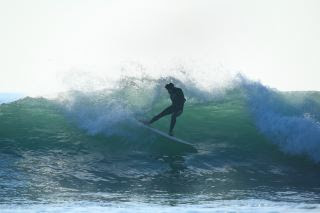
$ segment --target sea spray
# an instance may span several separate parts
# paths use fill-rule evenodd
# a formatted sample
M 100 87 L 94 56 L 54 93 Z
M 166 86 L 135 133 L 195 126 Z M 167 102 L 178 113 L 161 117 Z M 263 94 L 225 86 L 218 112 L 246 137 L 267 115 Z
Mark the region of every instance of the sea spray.
M 288 102 L 285 97 L 285 94 L 273 89 L 267 87 L 257 82 L 253 82 L 242 78 L 242 82 L 241 86 L 244 88 L 250 109 L 254 115 L 256 123 L 261 132 L 267 136 L 272 142 L 276 144 L 285 152 L 291 154 L 300 154 L 308 156 L 316 162 L 320 162 L 320 127 L 319 122 L 312 117 L 309 111 L 305 111 L 307 108 Z

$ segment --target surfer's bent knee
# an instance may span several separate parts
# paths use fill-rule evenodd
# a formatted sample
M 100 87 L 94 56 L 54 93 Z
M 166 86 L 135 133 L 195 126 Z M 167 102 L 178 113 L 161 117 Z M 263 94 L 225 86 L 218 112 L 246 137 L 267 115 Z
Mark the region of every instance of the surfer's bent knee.
M 173 112 L 172 116 L 173 115 L 175 117 L 177 117 L 181 115 L 183 111 L 184 110 L 181 110 Z

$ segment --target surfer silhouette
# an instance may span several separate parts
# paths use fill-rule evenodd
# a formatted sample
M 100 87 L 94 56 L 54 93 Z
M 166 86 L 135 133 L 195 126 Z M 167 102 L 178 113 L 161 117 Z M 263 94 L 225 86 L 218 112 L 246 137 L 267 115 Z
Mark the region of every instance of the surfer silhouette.
M 171 121 L 170 125 L 169 134 L 171 136 L 173 136 L 173 130 L 176 122 L 176 118 L 182 114 L 183 110 L 184 104 L 186 100 L 183 93 L 182 89 L 180 88 L 175 87 L 173 83 L 168 83 L 170 84 L 166 84 L 165 87 L 167 90 L 170 96 L 171 102 L 172 100 L 172 105 L 163 110 L 162 112 L 155 116 L 149 121 L 143 122 L 146 124 L 151 124 L 156 121 L 165 116 L 171 114 Z

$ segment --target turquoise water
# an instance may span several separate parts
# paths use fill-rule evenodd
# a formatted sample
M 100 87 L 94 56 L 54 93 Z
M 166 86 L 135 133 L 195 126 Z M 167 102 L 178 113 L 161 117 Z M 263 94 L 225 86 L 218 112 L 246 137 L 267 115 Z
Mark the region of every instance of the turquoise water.
M 199 150 L 196 154 L 171 146 L 166 139 L 151 133 L 146 129 L 141 129 L 135 122 L 136 118 L 149 118 L 169 104 L 168 96 L 163 88 L 163 80 L 145 82 L 138 79 L 133 79 L 113 90 L 104 90 L 92 92 L 72 91 L 62 94 L 55 99 L 37 98 L 26 98 L 0 106 L 0 205 L 4 212 L 92 212 L 269 212 L 319 212 L 320 190 L 320 92 L 280 92 L 266 87 L 258 83 L 242 80 L 233 86 L 217 91 L 204 91 L 175 81 L 183 89 L 188 100 L 183 115 L 178 119 L 174 135 L 193 144 Z M 167 131 L 169 122 L 169 116 L 152 125 L 160 130 Z

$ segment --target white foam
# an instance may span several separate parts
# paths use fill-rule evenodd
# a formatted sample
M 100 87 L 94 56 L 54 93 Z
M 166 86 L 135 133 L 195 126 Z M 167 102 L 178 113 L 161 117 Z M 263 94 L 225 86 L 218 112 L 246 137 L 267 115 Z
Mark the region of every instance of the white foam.
M 284 106 L 285 102 L 276 90 L 273 90 L 257 82 L 253 82 L 243 79 L 242 80 L 242 85 L 246 92 L 250 108 L 254 115 L 257 126 L 261 132 L 271 139 L 272 142 L 280 146 L 280 147 L 284 152 L 292 154 L 299 154 L 306 155 L 316 162 L 320 162 L 320 126 L 318 121 L 312 118 L 312 116 L 305 116 L 310 114 L 304 111 L 297 106 L 293 106 L 291 102 Z M 285 107 L 288 107 L 287 112 Z M 289 112 L 291 110 L 296 112 Z
M 172 206 L 168 205 L 163 205 L 139 202 L 131 202 L 123 203 L 119 202 L 111 203 L 92 203 L 88 202 L 76 203 L 52 204 L 5 205 L 1 205 L 1 213 L 32 213 L 36 212 L 57 213 L 63 212 L 74 213 L 72 212 L 80 213 L 84 212 L 97 213 L 105 212 L 112 213 L 145 213 L 149 212 L 158 213 L 174 213 L 178 212 L 185 213 L 220 213 L 229 212 L 250 213 L 283 212 L 300 213 L 309 212 L 307 213 L 319 212 L 320 208 L 319 204 L 314 204 L 279 202 L 275 202 L 264 200 L 223 200 L 219 201 L 214 201 L 203 204 L 176 204 Z

